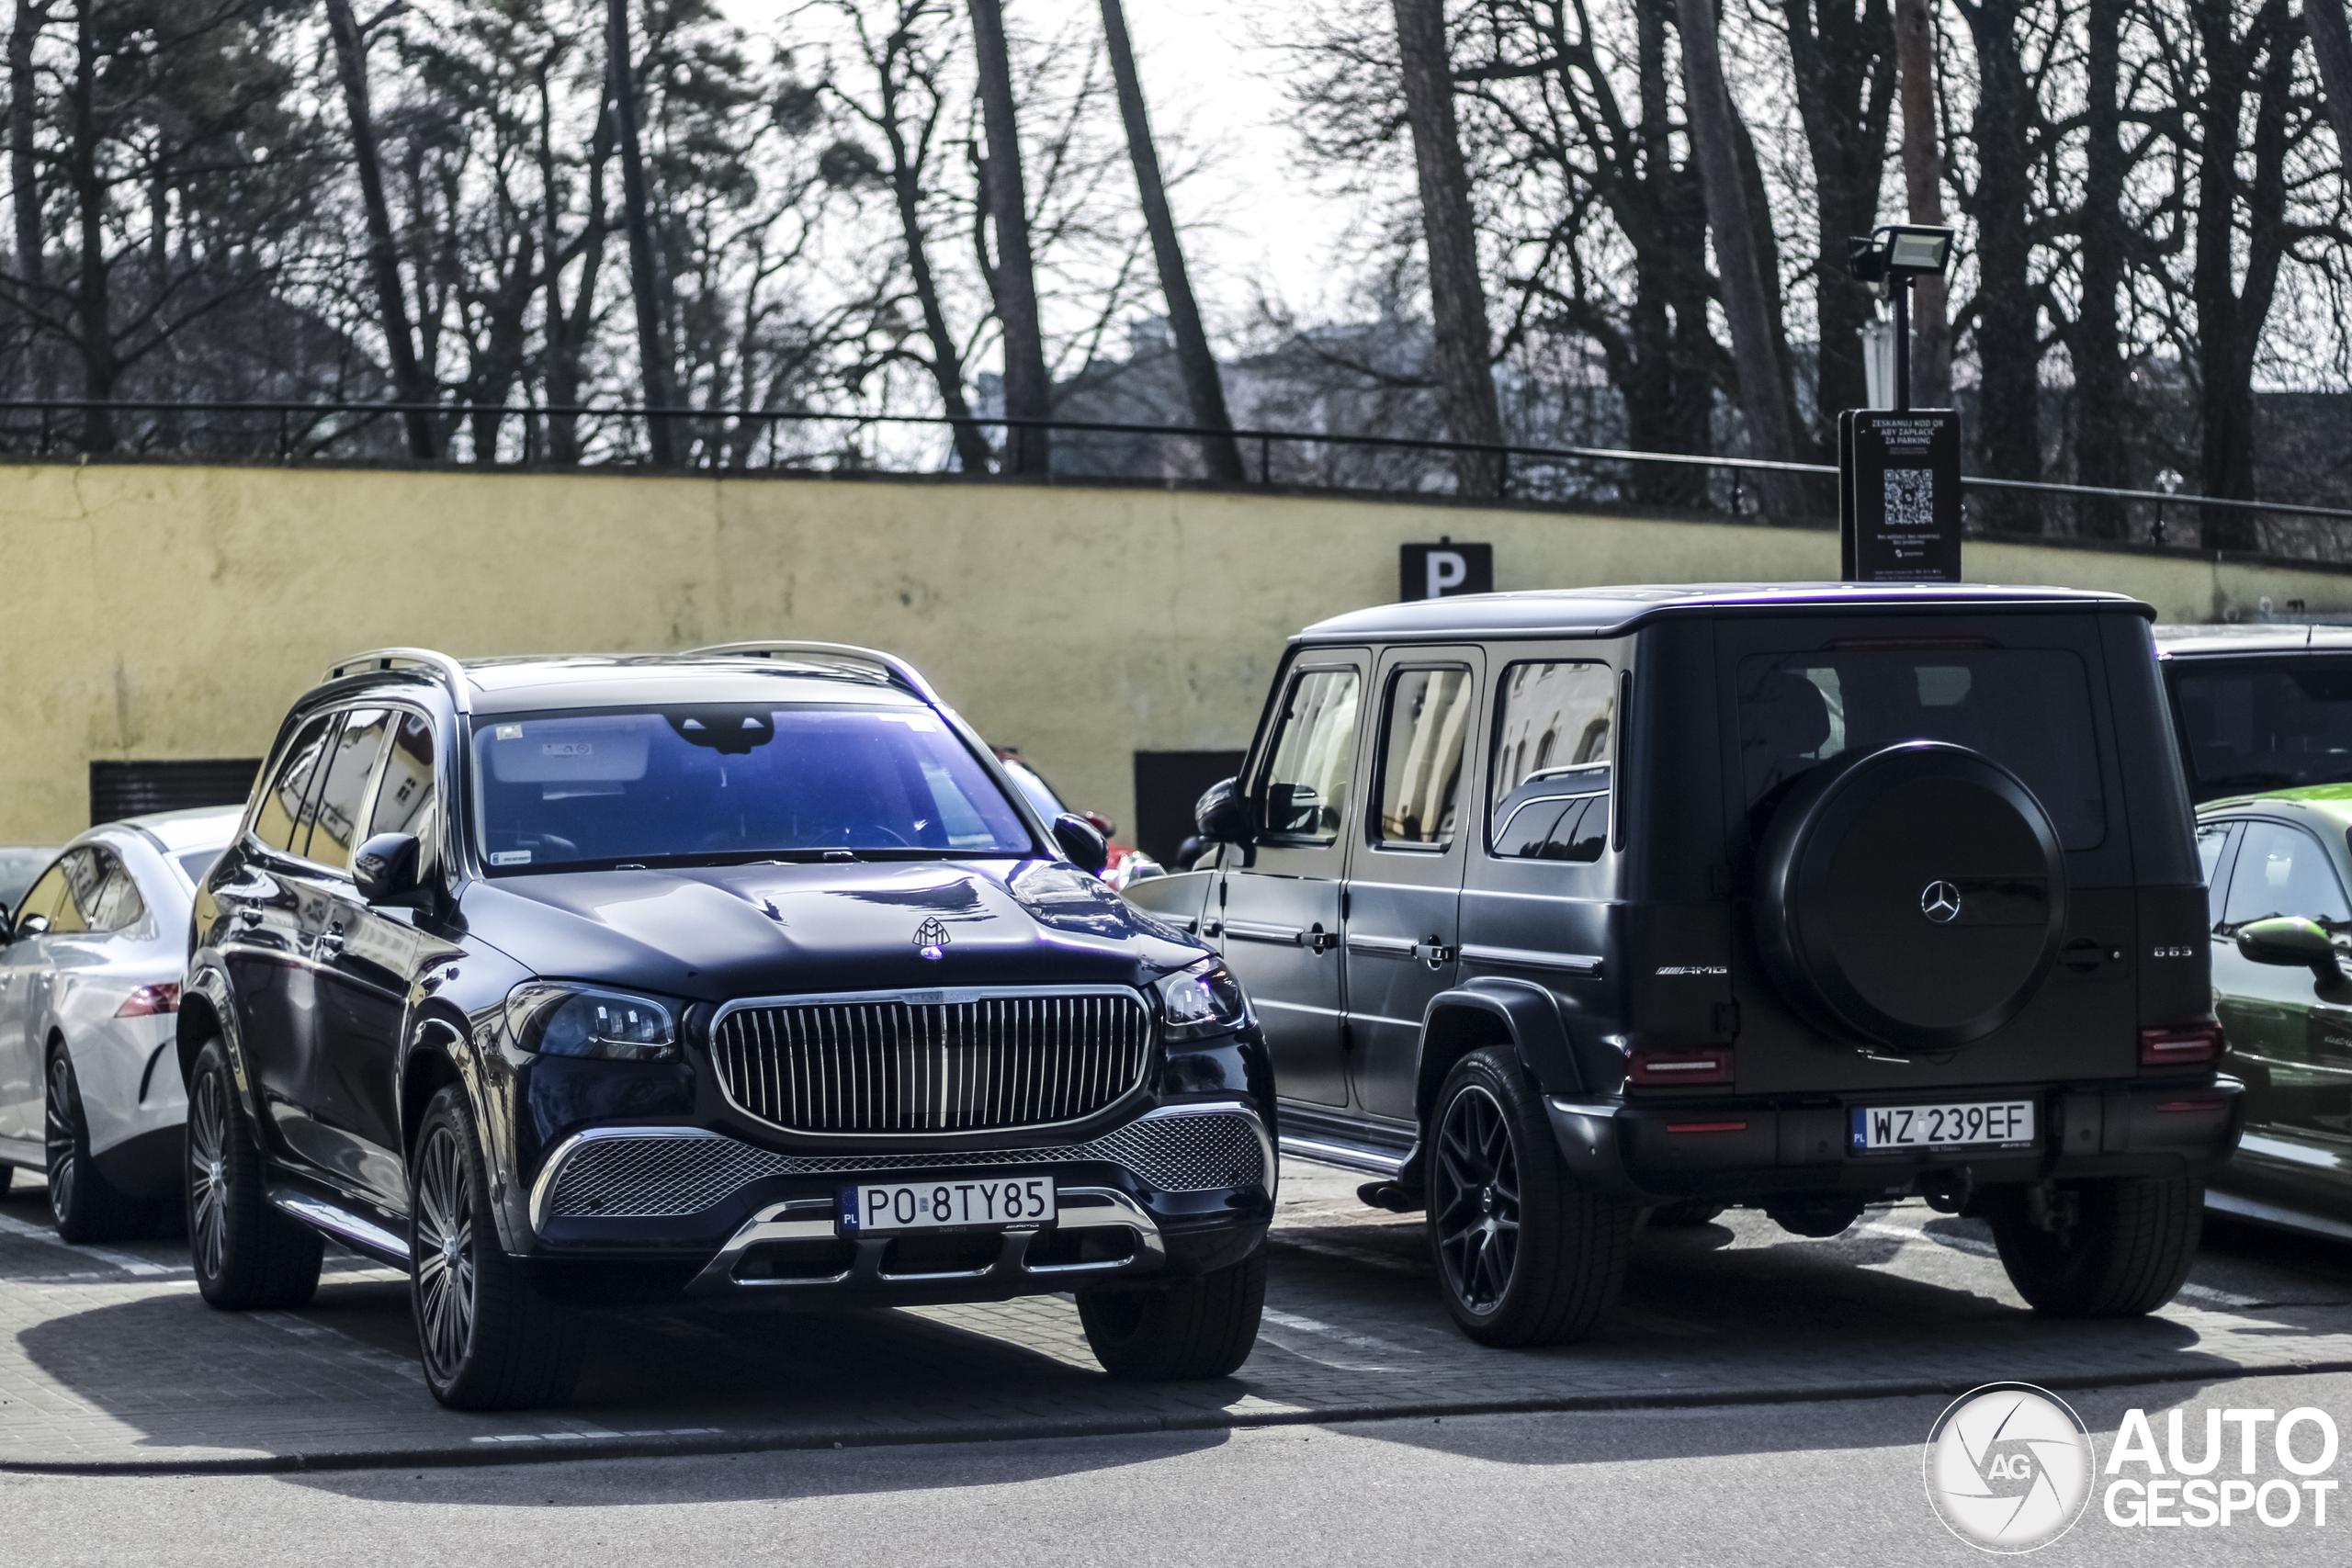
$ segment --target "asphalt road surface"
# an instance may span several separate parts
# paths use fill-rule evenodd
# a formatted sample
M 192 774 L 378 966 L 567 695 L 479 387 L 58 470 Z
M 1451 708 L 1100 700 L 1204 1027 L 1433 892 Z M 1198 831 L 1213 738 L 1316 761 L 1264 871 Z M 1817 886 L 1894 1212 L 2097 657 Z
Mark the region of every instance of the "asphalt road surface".
M 1412 1420 L 1095 1439 L 955 1444 L 313 1476 L 88 1477 L 0 1475 L 0 1557 L 27 1568 L 138 1562 L 312 1568 L 321 1562 L 478 1564 L 720 1563 L 1145 1565 L 1638 1565 L 1973 1563 L 1992 1560 L 1946 1533 L 1923 1498 L 1920 1448 L 1943 1400 L 1897 1399 L 1733 1407 Z M 2269 1528 L 2241 1516 L 2227 1529 L 2134 1529 L 2108 1524 L 2096 1498 L 2071 1532 L 2030 1559 L 2037 1564 L 2342 1563 L 2352 1522 Z M 2209 1406 L 2320 1407 L 2352 1416 L 2352 1377 L 2339 1374 L 2070 1394 L 2107 1455 L 2125 1409 Z

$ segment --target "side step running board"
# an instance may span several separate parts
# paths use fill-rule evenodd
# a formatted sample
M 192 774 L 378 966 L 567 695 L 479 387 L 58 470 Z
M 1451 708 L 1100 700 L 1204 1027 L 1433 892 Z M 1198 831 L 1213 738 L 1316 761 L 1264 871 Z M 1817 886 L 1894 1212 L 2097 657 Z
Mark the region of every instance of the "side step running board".
M 1411 1163 L 1411 1153 L 1352 1144 L 1344 1144 L 1319 1137 L 1285 1134 L 1278 1139 L 1282 1154 L 1392 1179 L 1400 1176 Z
M 405 1269 L 413 1264 L 406 1240 L 325 1200 L 283 1187 L 273 1187 L 266 1191 L 269 1202 L 283 1213 L 379 1261 Z

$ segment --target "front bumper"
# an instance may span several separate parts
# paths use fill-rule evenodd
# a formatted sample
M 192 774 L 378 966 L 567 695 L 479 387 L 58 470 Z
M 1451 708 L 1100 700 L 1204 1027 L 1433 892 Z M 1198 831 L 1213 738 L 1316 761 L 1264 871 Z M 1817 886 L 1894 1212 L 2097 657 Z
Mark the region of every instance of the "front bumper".
M 1785 1193 L 1856 1192 L 1883 1196 L 1909 1192 L 1923 1175 L 1967 1168 L 1975 1187 L 2103 1178 L 2185 1176 L 2201 1179 L 2235 1149 L 2243 1122 L 2243 1086 L 2222 1077 L 2205 1084 L 1994 1087 L 1907 1096 L 1910 1103 L 2033 1098 L 2039 1104 L 2042 1133 L 2031 1149 L 2011 1151 L 1984 1145 L 1864 1153 L 1850 1150 L 1847 1133 L 1852 1110 L 1888 1099 L 1759 1102 L 1728 1098 L 1582 1103 L 1552 1097 L 1544 1102 L 1558 1147 L 1578 1179 L 1610 1196 L 1650 1204 L 1693 1200 L 1743 1201 Z
M 782 1304 L 839 1306 L 1002 1299 L 1134 1277 L 1176 1277 L 1222 1267 L 1249 1254 L 1271 1223 L 1275 1171 L 1272 1142 L 1256 1109 L 1244 1101 L 1218 1100 L 1165 1105 L 1083 1144 L 1027 1148 L 883 1154 L 780 1153 L 699 1127 L 598 1127 L 568 1139 L 550 1153 L 531 1190 L 534 1262 L 573 1281 L 566 1293 L 594 1295 L 585 1283 L 604 1272 L 661 1278 L 689 1294 L 754 1296 Z M 1051 1175 L 1057 1187 L 1058 1216 L 1053 1224 L 861 1237 L 839 1224 L 840 1190 L 859 1181 L 950 1182 L 1018 1175 Z

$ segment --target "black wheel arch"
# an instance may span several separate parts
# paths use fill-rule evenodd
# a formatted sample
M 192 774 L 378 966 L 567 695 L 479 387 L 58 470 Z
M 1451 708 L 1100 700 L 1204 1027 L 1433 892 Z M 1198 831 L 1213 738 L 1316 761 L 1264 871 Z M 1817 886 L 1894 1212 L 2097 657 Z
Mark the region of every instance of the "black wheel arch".
M 1545 1094 L 1569 1096 L 1585 1093 L 1586 1080 L 1573 1052 L 1569 1032 L 1554 992 L 1535 982 L 1507 977 L 1480 977 L 1442 992 L 1430 999 L 1424 1014 L 1415 1100 L 1418 1120 L 1425 1120 L 1439 1089 L 1453 1065 L 1472 1052 L 1497 1043 L 1511 1045 L 1523 1067 Z

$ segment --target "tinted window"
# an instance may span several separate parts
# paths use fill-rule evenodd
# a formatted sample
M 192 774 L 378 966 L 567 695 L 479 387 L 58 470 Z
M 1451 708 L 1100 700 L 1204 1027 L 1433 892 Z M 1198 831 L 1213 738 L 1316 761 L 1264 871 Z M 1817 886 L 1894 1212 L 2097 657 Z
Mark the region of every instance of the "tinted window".
M 1474 718 L 1475 693 L 1468 669 L 1403 670 L 1391 678 L 1384 733 L 1378 839 L 1386 843 L 1444 844 L 1453 838 L 1465 742 Z
M 1355 746 L 1359 680 L 1355 671 L 1307 671 L 1294 680 L 1277 735 L 1263 792 L 1261 830 L 1272 835 L 1329 839 L 1337 833 L 1345 818 Z
M 288 850 L 298 828 L 305 822 L 304 811 L 313 785 L 318 783 L 319 764 L 324 749 L 328 729 L 335 716 L 322 715 L 307 721 L 287 750 L 277 772 L 265 790 L 254 824 L 254 837 L 273 849 Z
M 1015 809 L 958 737 L 929 709 L 782 708 L 708 705 L 652 711 L 598 710 L 506 719 L 484 725 L 474 736 L 482 853 L 493 869 L 604 863 L 701 862 L 817 855 L 832 849 L 881 858 L 926 858 L 943 853 L 1030 854 L 1035 849 Z
M 2224 921 L 2232 927 L 2271 916 L 2297 916 L 2331 923 L 2352 922 L 2352 912 L 2324 846 L 2307 833 L 2289 826 L 2256 820 L 2246 823 L 2232 875 Z
M 2314 659 L 2253 667 L 2206 668 L 2185 660 L 2172 667 L 2172 679 L 2188 751 L 2191 795 L 2196 801 L 2308 784 L 2352 781 L 2352 660 Z
M 1578 770 L 1610 761 L 1616 688 L 1612 672 L 1604 665 L 1582 662 L 1521 662 L 1508 667 L 1498 689 L 1497 735 L 1490 796 L 1498 821 L 1508 815 L 1502 806 L 1524 782 L 1562 779 Z
M 145 915 L 145 906 L 133 879 L 118 857 L 110 850 L 95 849 L 91 852 L 96 878 L 82 911 L 86 925 L 93 931 L 112 931 L 133 925 Z
M 434 733 L 430 721 L 421 715 L 396 710 L 391 716 L 393 730 L 383 773 L 366 831 L 357 837 L 360 843 L 380 833 L 404 833 L 419 839 L 428 860 L 438 839 Z
M 1496 835 L 1493 852 L 1503 857 L 1590 863 L 1599 861 L 1608 836 L 1609 797 L 1605 794 L 1570 797 L 1538 795 L 1513 807 Z
M 311 813 L 314 819 L 306 850 L 299 851 L 314 863 L 340 869 L 348 868 L 362 812 L 366 806 L 366 791 L 382 750 L 391 716 L 387 709 L 351 710 L 333 744 L 325 776 Z
M 2082 660 L 2070 651 L 1965 649 L 1861 649 L 1754 656 L 1740 660 L 1737 681 L 1739 743 L 1747 801 L 1753 806 L 1819 762 L 1855 750 L 1871 750 L 1919 739 L 1949 742 L 1976 750 L 2012 770 L 2040 800 L 2067 850 L 2096 848 L 2105 838 L 2103 797 L 2087 678 Z

